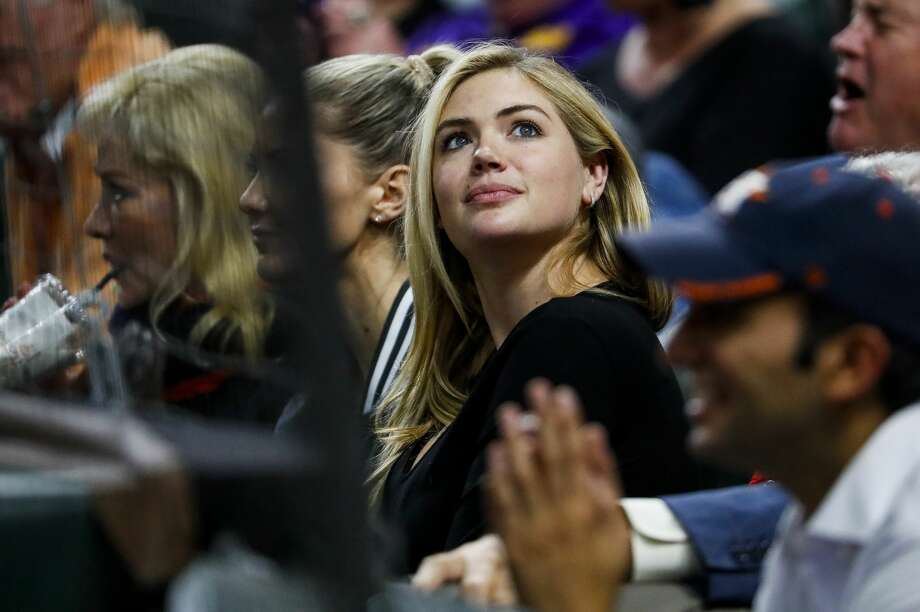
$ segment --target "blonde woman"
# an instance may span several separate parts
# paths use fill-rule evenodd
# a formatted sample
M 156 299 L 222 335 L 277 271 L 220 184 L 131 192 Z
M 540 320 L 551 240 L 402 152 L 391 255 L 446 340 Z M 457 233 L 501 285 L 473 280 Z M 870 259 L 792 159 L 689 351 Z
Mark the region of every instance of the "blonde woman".
M 370 414 L 399 369 L 412 336 L 413 322 L 412 292 L 402 251 L 400 226 L 409 190 L 409 145 L 414 123 L 439 72 L 460 52 L 442 45 L 417 56 L 375 55 L 352 55 L 329 60 L 309 69 L 304 77 L 315 117 L 317 155 L 320 165 L 332 246 L 341 262 L 338 289 L 349 326 L 350 346 L 366 382 L 363 411 Z M 259 171 L 240 200 L 240 208 L 250 217 L 254 240 L 259 252 L 259 274 L 268 282 L 282 284 L 294 266 L 283 254 L 269 180 L 270 174 Z M 258 170 L 270 164 L 272 155 L 281 144 L 275 109 L 270 105 L 263 117 L 258 136 L 255 159 Z
M 271 305 L 259 287 L 254 250 L 245 220 L 235 205 L 247 178 L 245 161 L 254 141 L 254 120 L 261 106 L 262 78 L 256 65 L 242 54 L 217 45 L 204 45 L 182 48 L 118 76 L 95 89 L 81 105 L 77 127 L 97 144 L 96 172 L 102 183 L 101 197 L 85 223 L 86 234 L 103 242 L 103 257 L 117 273 L 117 307 L 109 326 L 117 331 L 133 320 L 153 329 L 157 334 L 207 351 L 254 359 L 262 355 L 271 320 Z M 173 357 L 166 359 L 161 398 L 207 416 L 272 421 L 284 402 L 249 402 L 256 390 L 264 398 L 265 389 L 231 371 L 208 371 L 192 363 Z
M 654 495 L 696 488 L 695 473 L 684 451 L 685 422 L 681 394 L 654 333 L 669 317 L 671 298 L 665 289 L 626 269 L 613 241 L 620 229 L 646 225 L 650 212 L 633 163 L 595 101 L 569 73 L 550 60 L 505 46 L 485 45 L 454 61 L 435 86 L 417 126 L 411 162 L 412 186 L 405 222 L 407 257 L 415 297 L 416 331 L 408 356 L 391 391 L 377 413 L 380 451 L 371 481 L 383 515 L 402 530 L 407 551 L 394 570 L 412 572 L 423 557 L 476 538 L 486 530 L 480 496 L 487 446 L 496 436 L 497 409 L 504 401 L 521 401 L 525 383 L 538 376 L 571 386 L 582 396 L 588 418 L 605 425 L 620 463 L 624 488 L 629 495 Z

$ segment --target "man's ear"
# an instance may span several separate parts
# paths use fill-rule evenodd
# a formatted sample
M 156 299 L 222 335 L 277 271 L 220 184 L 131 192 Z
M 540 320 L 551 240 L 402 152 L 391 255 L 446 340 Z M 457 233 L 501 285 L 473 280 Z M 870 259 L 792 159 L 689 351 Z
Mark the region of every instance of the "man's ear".
M 582 205 L 590 207 L 602 196 L 607 181 L 609 169 L 606 157 L 602 154 L 597 154 L 592 158 L 585 162 L 584 173 L 584 185 L 581 198 Z
M 371 221 L 378 224 L 386 225 L 402 216 L 405 210 L 409 194 L 409 167 L 403 163 L 387 168 L 380 176 L 375 184 L 378 189 L 380 196 L 376 203 L 372 206 L 370 213 Z
M 857 324 L 847 328 L 826 342 L 819 350 L 816 366 L 826 372 L 824 387 L 824 396 L 830 403 L 841 403 L 856 400 L 873 393 L 891 359 L 891 345 L 886 335 L 877 327 L 867 324 Z

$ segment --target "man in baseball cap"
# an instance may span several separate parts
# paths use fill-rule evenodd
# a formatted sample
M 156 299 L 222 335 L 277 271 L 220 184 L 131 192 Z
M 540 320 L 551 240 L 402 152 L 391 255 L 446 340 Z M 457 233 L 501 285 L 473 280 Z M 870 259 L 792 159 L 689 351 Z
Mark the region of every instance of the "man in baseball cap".
M 624 235 L 619 243 L 628 256 L 650 275 L 666 281 L 693 301 L 690 314 L 669 348 L 673 362 L 693 372 L 696 392 L 687 404 L 693 426 L 690 443 L 695 453 L 727 467 L 760 471 L 784 485 L 796 500 L 787 509 L 766 562 L 764 578 L 755 603 L 756 610 L 920 610 L 920 591 L 913 575 L 920 564 L 920 262 L 920 204 L 882 173 L 877 177 L 853 171 L 841 157 L 772 171 L 755 171 L 738 180 L 718 198 L 712 209 L 682 223 L 656 225 L 649 233 Z

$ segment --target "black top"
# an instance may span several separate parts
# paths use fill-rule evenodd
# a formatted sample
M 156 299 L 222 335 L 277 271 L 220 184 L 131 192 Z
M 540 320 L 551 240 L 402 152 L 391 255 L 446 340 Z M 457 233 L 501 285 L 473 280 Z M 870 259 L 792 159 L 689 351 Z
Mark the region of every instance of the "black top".
M 143 386 L 156 392 L 162 401 L 201 417 L 237 421 L 273 427 L 292 394 L 290 390 L 261 379 L 236 367 L 238 360 L 228 366 L 221 363 L 221 355 L 239 358 L 243 352 L 231 342 L 229 346 L 221 347 L 219 330 L 209 333 L 199 348 L 202 354 L 211 356 L 212 363 L 205 364 L 193 361 L 190 355 L 179 355 L 173 350 L 167 350 L 161 367 L 153 367 L 153 363 L 142 363 L 134 378 L 144 376 L 150 380 L 140 381 Z M 172 304 L 158 320 L 158 329 L 169 339 L 180 344 L 188 339 L 194 326 L 211 308 L 206 304 Z M 150 329 L 148 303 L 129 309 L 116 308 L 109 323 L 109 328 L 116 337 L 120 336 L 131 322 Z M 266 341 L 266 352 L 271 359 L 273 338 L 277 330 L 273 329 Z M 131 381 L 132 374 L 128 371 L 129 382 L 135 387 L 139 381 Z
M 753 20 L 734 30 L 688 65 L 674 81 L 650 97 L 636 97 L 620 83 L 615 70 L 619 44 L 602 51 L 580 71 L 580 75 L 598 87 L 610 104 L 618 107 L 637 124 L 647 148 L 668 153 L 677 159 L 712 193 L 743 172 L 774 160 L 816 156 L 828 152 L 826 130 L 831 117 L 829 103 L 834 90 L 832 71 L 821 51 L 799 35 L 794 26 L 780 17 L 770 16 Z
M 632 496 L 652 496 L 697 489 L 697 473 L 685 451 L 686 424 L 681 393 L 652 327 L 639 308 L 621 298 L 584 291 L 574 297 L 554 299 L 537 308 L 520 321 L 480 372 L 473 390 L 456 419 L 415 466 L 411 467 L 424 441 L 415 442 L 394 464 L 384 485 L 381 508 L 384 519 L 403 532 L 404 556 L 393 561 L 395 573 L 413 572 L 424 556 L 451 548 L 481 536 L 486 530 L 480 490 L 486 466 L 486 446 L 497 437 L 496 408 L 507 400 L 521 402 L 524 384 L 535 377 L 545 377 L 557 384 L 570 384 L 582 398 L 586 419 L 605 425 L 618 462 L 625 494 Z

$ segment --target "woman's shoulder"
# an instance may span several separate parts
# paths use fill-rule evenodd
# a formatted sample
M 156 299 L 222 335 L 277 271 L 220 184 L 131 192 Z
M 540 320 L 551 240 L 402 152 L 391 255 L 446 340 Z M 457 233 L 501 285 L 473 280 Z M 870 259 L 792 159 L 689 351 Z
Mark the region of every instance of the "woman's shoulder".
M 657 344 L 657 338 L 651 322 L 639 304 L 605 290 L 591 289 L 572 296 L 555 298 L 542 305 L 530 313 L 513 332 L 519 342 L 540 335 L 541 330 L 551 330 L 553 337 L 571 338 L 573 342 L 589 337 L 604 343 L 614 341 L 618 344 Z

